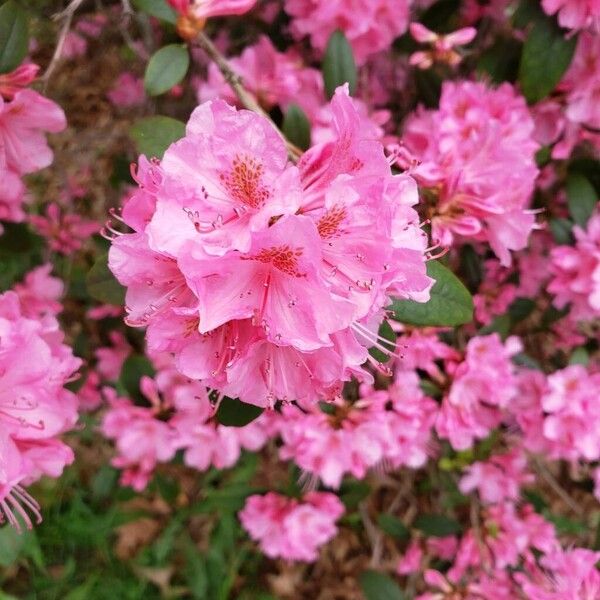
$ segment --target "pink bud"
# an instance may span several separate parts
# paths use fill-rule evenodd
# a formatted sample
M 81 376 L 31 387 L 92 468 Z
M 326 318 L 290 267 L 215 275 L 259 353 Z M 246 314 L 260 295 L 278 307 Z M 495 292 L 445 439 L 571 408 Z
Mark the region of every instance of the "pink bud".
M 415 23 L 411 23 L 409 27 L 410 33 L 415 40 L 421 43 L 432 43 L 437 40 L 439 36 L 430 30 L 420 23 L 416 22 Z

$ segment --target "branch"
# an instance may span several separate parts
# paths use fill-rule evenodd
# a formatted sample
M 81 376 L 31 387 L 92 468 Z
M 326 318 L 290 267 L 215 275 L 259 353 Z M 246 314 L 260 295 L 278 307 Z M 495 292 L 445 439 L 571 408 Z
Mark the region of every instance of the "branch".
M 252 95 L 243 86 L 241 77 L 236 73 L 227 60 L 219 51 L 208 37 L 203 32 L 199 32 L 195 39 L 197 43 L 206 53 L 212 61 L 216 64 L 224 78 L 236 95 L 241 104 L 247 109 L 252 111 L 267 119 L 284 142 L 291 162 L 296 162 L 302 154 L 301 150 L 287 140 L 283 134 L 269 116 L 263 109 Z
M 74 15 L 81 5 L 84 0 L 71 0 L 68 6 L 62 11 L 53 16 L 53 20 L 62 22 L 57 44 L 49 65 L 41 78 L 43 82 L 43 89 L 46 90 L 50 78 L 57 66 L 61 58 L 67 34 L 69 33 Z

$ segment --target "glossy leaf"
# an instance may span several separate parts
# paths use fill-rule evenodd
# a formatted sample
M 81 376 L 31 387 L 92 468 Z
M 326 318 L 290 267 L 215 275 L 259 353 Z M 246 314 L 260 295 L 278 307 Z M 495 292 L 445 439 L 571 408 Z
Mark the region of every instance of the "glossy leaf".
M 288 108 L 283 121 L 282 128 L 284 134 L 289 141 L 300 149 L 305 150 L 309 148 L 311 141 L 311 128 L 310 123 L 302 108 L 295 104 L 291 104 Z
M 172 24 L 176 24 L 178 16 L 175 10 L 169 6 L 166 0 L 134 0 L 134 4 L 137 9 L 159 19 Z
M 598 195 L 592 184 L 584 175 L 577 173 L 572 173 L 567 179 L 567 194 L 569 211 L 574 222 L 584 228 L 596 207 L 598 200 Z
M 528 35 L 524 45 L 519 68 L 519 81 L 524 95 L 531 104 L 548 96 L 559 82 L 569 65 L 573 56 L 577 40 L 575 35 L 567 39 L 562 31 L 551 17 L 543 17 L 536 20 Z
M 345 83 L 349 84 L 350 94 L 354 94 L 357 82 L 357 70 L 353 55 L 352 49 L 344 34 L 338 30 L 333 33 L 328 42 L 323 62 L 323 72 L 325 88 L 329 98 L 332 97 L 337 87 Z
M 185 136 L 185 124 L 178 120 L 165 116 L 152 116 L 137 121 L 132 127 L 130 133 L 136 144 L 138 152 L 147 156 L 161 158 L 168 147 L 174 142 Z
M 19 66 L 27 54 L 29 41 L 27 14 L 21 3 L 11 0 L 9 0 L 0 7 L 0 73 L 7 73 Z
M 404 600 L 405 596 L 395 581 L 389 576 L 383 573 L 371 570 L 367 570 L 362 573 L 359 578 L 360 586 L 366 600 Z
M 420 514 L 415 520 L 413 525 L 427 536 L 442 537 L 455 534 L 460 533 L 461 529 L 460 523 L 455 520 L 440 514 Z
M 189 54 L 186 46 L 181 44 L 172 44 L 163 47 L 154 53 L 147 65 L 144 77 L 144 86 L 147 93 L 152 96 L 156 96 L 166 92 L 179 83 L 185 76 L 188 70 L 190 61 Z
M 125 290 L 118 282 L 108 267 L 108 254 L 104 252 L 96 261 L 86 276 L 86 285 L 89 295 L 96 300 L 105 303 L 119 306 L 124 304 L 125 296 Z
M 432 288 L 430 300 L 425 303 L 420 303 L 410 300 L 395 300 L 389 309 L 393 312 L 393 319 L 406 324 L 420 326 L 457 326 L 472 321 L 473 315 L 473 301 L 469 292 L 461 281 L 447 268 L 437 261 L 429 261 L 427 265 L 427 274 L 437 281 Z
M 222 425 L 236 427 L 242 427 L 250 423 L 260 416 L 264 410 L 263 408 L 248 404 L 237 399 L 233 399 L 228 397 L 224 397 L 219 406 L 216 416 L 217 421 Z

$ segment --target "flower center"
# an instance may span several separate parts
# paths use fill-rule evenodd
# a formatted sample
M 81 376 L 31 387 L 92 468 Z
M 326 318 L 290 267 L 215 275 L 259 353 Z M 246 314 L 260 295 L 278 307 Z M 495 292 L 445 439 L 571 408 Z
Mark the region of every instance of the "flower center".
M 298 277 L 305 277 L 307 273 L 300 273 L 298 265 L 298 259 L 303 253 L 303 248 L 293 248 L 288 245 L 282 245 L 263 249 L 257 254 L 250 258 L 263 263 L 270 263 L 277 269 L 291 276 Z
M 336 205 L 325 213 L 318 222 L 317 226 L 320 237 L 326 239 L 334 237 L 339 231 L 339 227 L 343 220 L 346 218 L 347 214 L 346 208 L 342 206 Z
M 261 180 L 264 173 L 264 167 L 262 163 L 253 158 L 246 156 L 244 157 L 236 156 L 233 161 L 231 172 L 219 174 L 220 179 L 227 191 L 234 200 L 244 206 L 254 209 L 260 209 L 271 196 L 271 192 L 269 188 L 262 184 Z

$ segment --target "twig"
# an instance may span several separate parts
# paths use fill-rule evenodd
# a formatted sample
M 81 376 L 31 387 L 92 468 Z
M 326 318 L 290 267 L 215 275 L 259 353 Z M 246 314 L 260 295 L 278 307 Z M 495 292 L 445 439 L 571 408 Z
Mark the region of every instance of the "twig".
M 84 0 L 71 0 L 68 6 L 62 11 L 54 15 L 53 18 L 56 21 L 62 21 L 62 26 L 59 35 L 57 44 L 51 60 L 46 70 L 41 78 L 43 82 L 43 89 L 46 90 L 50 78 L 57 66 L 61 58 L 64 45 L 71 26 L 74 15 Z
M 538 457 L 532 457 L 538 472 L 558 496 L 579 516 L 583 516 L 583 511 L 579 505 L 575 502 L 559 483 L 554 476 Z
M 372 547 L 371 566 L 377 568 L 381 561 L 381 556 L 383 548 L 383 541 L 381 532 L 374 525 L 368 513 L 368 509 L 366 504 L 364 501 L 359 503 L 359 512 L 364 527 Z
M 224 78 L 236 95 L 242 105 L 247 109 L 257 113 L 267 119 L 284 142 L 290 159 L 295 163 L 302 154 L 301 150 L 287 140 L 283 134 L 251 94 L 243 86 L 241 77 L 235 72 L 225 57 L 219 51 L 208 37 L 203 32 L 199 32 L 195 39 L 197 43 L 207 54 L 212 61 L 216 64 Z

